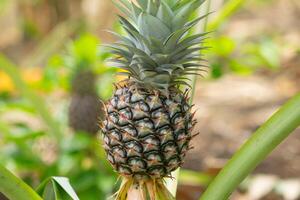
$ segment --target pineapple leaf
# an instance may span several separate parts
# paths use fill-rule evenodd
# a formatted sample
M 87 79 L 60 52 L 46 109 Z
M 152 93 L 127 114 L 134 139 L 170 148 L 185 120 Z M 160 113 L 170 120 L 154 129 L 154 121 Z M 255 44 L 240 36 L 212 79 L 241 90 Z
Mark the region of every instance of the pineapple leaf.
M 112 49 L 111 47 L 110 52 L 115 54 L 116 56 L 127 59 L 128 60 L 130 60 L 132 56 L 131 52 L 125 51 L 127 50 L 119 49 Z
M 204 19 L 209 16 L 212 12 L 210 12 L 206 14 L 199 17 L 192 21 L 185 24 L 184 26 L 186 27 L 190 27 L 190 28 L 194 26 L 203 19 Z
M 164 43 L 164 46 L 165 44 L 167 50 L 173 50 L 178 41 L 183 37 L 186 32 L 187 32 L 201 20 L 206 17 L 208 16 L 206 15 L 204 15 L 196 19 L 191 22 L 187 23 L 184 27 L 175 32 L 170 35 Z M 197 39 L 198 36 L 201 37 L 203 33 L 201 34 L 195 35 Z M 193 37 L 195 36 L 190 36 Z
M 187 77 L 179 77 L 175 79 L 177 80 L 180 81 L 178 80 L 182 80 L 185 81 L 183 80 L 191 81 L 191 79 Z
M 135 54 L 147 57 L 149 58 L 149 56 L 147 56 L 147 54 L 143 51 L 137 48 L 126 44 L 120 43 L 116 43 L 117 45 L 122 46 L 126 48 L 134 54 Z
M 133 76 L 138 77 L 139 75 L 138 76 L 139 72 L 138 74 L 139 71 L 136 67 L 122 66 L 115 65 L 114 67 L 124 70 L 128 73 L 129 73 Z
M 156 15 L 157 7 L 156 9 L 155 1 L 151 0 L 148 0 L 147 9 L 147 13 L 148 13 L 154 16 Z
M 148 60 L 148 58 L 145 58 L 145 56 L 138 55 L 134 55 L 132 59 L 131 65 L 132 64 L 139 64 L 143 65 L 143 67 L 147 69 L 151 68 L 149 69 L 154 69 L 156 65 L 157 64 L 151 61 L 153 60 Z
M 171 24 L 168 24 L 168 22 L 172 21 L 172 20 L 174 16 L 174 15 L 171 9 L 167 4 L 163 3 L 159 6 L 159 8 L 157 13 L 157 17 L 167 25 L 168 25 L 168 28 L 172 29 Z
M 133 18 L 133 16 L 131 12 L 130 11 L 129 2 L 126 0 L 121 0 L 122 3 L 120 3 L 120 2 L 116 0 L 112 0 L 115 6 L 122 12 L 126 15 L 130 17 L 131 18 Z
M 184 76 L 191 76 L 189 75 L 197 76 L 204 77 L 204 75 L 200 73 L 184 73 Z
M 134 45 L 134 42 L 131 40 L 127 38 L 126 37 L 119 34 L 115 32 L 107 30 L 106 32 L 107 32 L 117 37 L 118 38 L 123 42 L 129 45 Z
M 170 8 L 174 8 L 174 6 L 181 0 L 160 0 L 164 3 L 167 4 Z
M 207 72 L 207 70 L 203 69 L 196 68 L 194 69 L 187 69 L 183 70 L 186 71 L 182 73 L 187 73 L 194 72 L 192 73 L 201 72 Z
M 189 46 L 190 42 L 192 42 L 196 40 L 198 40 L 200 43 L 203 39 L 208 39 L 203 37 L 207 35 L 211 32 L 203 32 L 205 33 L 201 33 L 187 37 L 181 40 L 178 44 L 180 46 L 185 46 L 185 47 Z M 200 41 L 199 40 L 200 38 Z
M 146 37 L 151 38 L 155 38 L 159 40 L 162 40 L 171 33 L 170 29 L 160 20 L 147 13 L 141 13 L 138 20 L 138 25 L 140 33 Z
M 176 30 L 180 29 L 186 22 L 193 12 L 194 11 L 206 0 L 193 0 L 195 1 L 191 1 L 179 9 L 172 22 L 173 31 Z
M 177 64 L 179 65 L 175 64 L 164 64 L 166 65 L 162 65 L 160 69 L 159 68 L 158 72 L 163 71 L 168 72 L 171 76 L 173 72 L 177 70 L 182 70 L 183 72 L 184 68 L 183 65 Z
M 122 60 L 119 62 L 115 62 L 119 67 L 126 70 L 130 74 L 134 81 L 140 81 L 144 86 L 149 85 L 162 91 L 167 89 L 171 86 L 179 85 L 188 80 L 180 78 L 188 74 L 197 74 L 203 66 L 198 63 L 201 61 L 205 61 L 200 53 L 209 47 L 202 46 L 206 38 L 208 33 L 203 33 L 191 35 L 188 34 L 193 27 L 200 21 L 210 14 L 207 14 L 199 17 L 189 22 L 190 17 L 193 13 L 205 0 L 138 0 L 134 1 L 128 0 L 121 0 L 116 3 L 132 21 L 120 16 L 119 20 L 127 35 L 123 36 L 115 33 L 112 33 L 121 40 L 110 46 L 110 52 L 117 55 L 116 60 Z M 198 45 L 202 45 L 200 48 Z
M 171 55 L 171 59 L 175 60 L 179 60 L 181 58 L 191 54 L 199 51 L 202 50 L 207 49 L 204 47 L 197 47 L 193 48 L 185 49 L 184 50 L 178 53 Z
M 139 32 L 138 31 L 128 20 L 121 16 L 119 16 L 119 20 L 121 24 L 124 28 L 126 28 L 135 32 Z
M 185 64 L 184 63 L 193 61 L 196 62 L 202 61 L 202 58 L 198 57 L 186 57 L 184 58 L 180 59 L 182 60 L 177 61 L 177 63 L 181 64 Z
M 126 8 L 130 10 L 130 2 L 127 0 L 119 0 Z M 115 1 L 117 0 L 112 0 Z
M 138 3 L 140 7 L 144 10 L 148 9 L 147 8 L 147 1 L 149 0 L 137 0 Z
M 152 56 L 150 57 L 158 63 L 168 63 L 170 62 L 169 55 L 165 54 L 161 54 L 160 53 L 156 54 L 150 55 Z M 163 67 L 162 65 L 161 67 Z
M 189 29 L 189 28 L 185 27 L 187 28 L 183 28 L 171 34 L 166 40 L 163 44 L 165 45 L 165 50 L 168 52 L 174 50 L 175 47 L 178 42 Z
M 150 44 L 148 40 L 142 35 L 138 32 L 136 32 L 132 30 L 125 28 L 127 29 L 125 29 L 128 34 L 133 38 L 131 41 L 134 42 L 134 46 L 146 52 L 150 52 L 149 51 L 153 52 L 154 50 L 154 46 Z
M 137 20 L 139 16 L 143 11 L 142 9 L 138 7 L 132 2 L 131 5 L 131 9 L 135 18 L 134 20 L 136 21 Z
M 195 63 L 185 63 L 187 64 L 183 64 L 183 67 L 186 69 L 184 70 L 190 69 L 194 69 L 192 70 L 196 69 L 203 70 L 201 68 L 203 67 L 208 68 L 209 66 L 203 64 Z
M 171 54 L 176 54 L 185 49 L 191 47 L 195 45 L 199 45 L 202 42 L 204 42 L 202 41 L 208 38 L 197 38 L 189 41 L 185 41 L 181 42 L 178 44 L 176 50 Z
M 116 72 L 116 74 L 120 76 L 131 77 L 132 75 L 132 73 L 128 72 Z
M 129 62 L 124 60 L 116 59 L 110 58 L 112 59 L 108 59 L 107 62 L 111 62 L 119 65 L 120 66 L 129 66 Z
M 192 86 L 185 81 L 181 81 L 175 80 L 172 82 L 174 85 L 184 85 L 190 88 L 192 88 Z
M 120 46 L 111 44 L 112 45 L 102 45 L 105 47 L 111 49 L 112 52 L 112 50 L 119 53 L 116 55 L 119 55 L 126 58 L 128 57 L 130 59 L 132 56 L 133 55 L 132 52 L 128 51 L 125 51 L 127 50 L 121 48 Z

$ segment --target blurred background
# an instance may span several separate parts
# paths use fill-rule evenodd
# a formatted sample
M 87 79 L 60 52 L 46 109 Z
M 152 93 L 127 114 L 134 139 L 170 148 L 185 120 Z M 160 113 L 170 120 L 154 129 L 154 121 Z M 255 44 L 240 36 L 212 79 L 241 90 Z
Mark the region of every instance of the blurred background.
M 101 138 L 97 122 L 103 115 L 102 105 L 99 100 L 107 100 L 113 92 L 113 83 L 121 78 L 115 75 L 116 69 L 105 65 L 105 59 L 111 56 L 101 49 L 101 44 L 114 42 L 115 38 L 105 30 L 121 31 L 116 18 L 117 11 L 109 0 L 0 0 L 0 162 L 35 188 L 45 179 L 50 176 L 67 176 L 82 200 L 98 200 L 107 199 L 118 187 L 117 176 L 107 162 L 101 144 Z M 196 200 L 213 178 L 237 149 L 258 127 L 288 99 L 300 90 L 300 0 L 211 0 L 203 6 L 202 13 L 209 9 L 216 12 L 209 16 L 208 29 L 214 30 L 207 42 L 212 48 L 206 52 L 211 68 L 204 78 L 198 79 L 194 101 L 198 123 L 195 131 L 202 133 L 193 140 L 194 149 L 189 153 L 179 178 L 178 200 Z M 300 130 L 298 129 L 265 160 L 231 197 L 232 200 L 300 200 Z M 6 198 L 0 195 L 1 200 Z

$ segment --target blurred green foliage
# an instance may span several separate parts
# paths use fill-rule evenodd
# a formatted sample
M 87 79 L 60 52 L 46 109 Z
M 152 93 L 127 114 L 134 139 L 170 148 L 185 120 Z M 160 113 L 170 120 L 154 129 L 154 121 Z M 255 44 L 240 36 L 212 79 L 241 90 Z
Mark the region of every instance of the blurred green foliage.
M 210 55 L 209 59 L 211 63 L 211 76 L 214 78 L 218 78 L 227 73 L 230 72 L 240 75 L 249 75 L 260 69 L 264 69 L 275 70 L 280 67 L 280 50 L 278 46 L 275 41 L 270 38 L 262 38 L 257 41 L 250 42 L 242 41 L 237 41 L 232 38 L 224 36 L 217 36 L 210 39 L 209 44 L 213 50 Z
M 1 0 L 0 3 L 0 14 L 1 14 L 7 4 L 8 0 Z
M 42 181 L 54 175 L 69 177 L 72 185 L 76 191 L 80 199 L 105 199 L 112 194 L 116 185 L 117 177 L 106 160 L 104 150 L 102 149 L 100 137 L 93 137 L 83 133 L 74 133 L 68 128 L 67 121 L 67 113 L 68 101 L 62 98 L 58 101 L 51 102 L 52 96 L 61 91 L 67 94 L 70 87 L 70 79 L 73 75 L 74 71 L 84 67 L 88 67 L 92 68 L 99 78 L 98 82 L 100 95 L 107 99 L 111 94 L 113 89 L 111 84 L 114 80 L 113 74 L 115 69 L 104 66 L 104 59 L 109 55 L 99 51 L 99 46 L 100 42 L 95 36 L 88 34 L 84 34 L 74 41 L 67 42 L 66 49 L 50 58 L 48 64 L 43 71 L 42 78 L 34 88 L 29 88 L 25 82 L 20 82 L 18 72 L 14 71 L 15 67 L 2 59 L 1 65 L 5 64 L 10 72 L 16 72 L 11 74 L 14 84 L 23 84 L 15 87 L 24 91 L 19 94 L 7 93 L 0 95 L 0 116 L 12 116 L 15 120 L 1 120 L 0 123 L 0 162 L 23 177 L 24 180 L 33 187 L 37 187 Z M 61 138 L 56 139 L 51 136 L 48 129 L 51 124 L 47 124 L 47 120 L 41 121 L 39 109 L 40 106 L 50 108 L 55 111 L 47 113 L 48 117 L 58 122 L 61 129 Z M 32 96 L 42 92 L 43 94 L 38 103 Z
M 101 146 L 100 139 L 92 138 L 84 134 L 77 133 L 63 136 L 64 138 L 60 144 L 55 144 L 47 135 L 47 131 L 42 129 L 34 130 L 23 122 L 17 122 L 10 124 L 0 124 L 0 129 L 2 133 L 0 155 L 0 162 L 14 171 L 21 175 L 26 182 L 35 187 L 45 179 L 53 175 L 70 177 L 70 181 L 81 199 L 92 199 L 91 195 L 102 197 L 104 199 L 111 194 L 115 184 L 116 176 L 106 161 L 104 153 Z M 55 155 L 56 145 L 61 145 L 61 150 L 59 155 Z M 23 110 L 20 107 L 18 111 Z
M 275 37 L 266 35 L 255 37 L 257 38 L 236 38 L 225 33 L 223 25 L 234 15 L 239 14 L 243 9 L 246 3 L 246 0 L 227 0 L 219 12 L 208 24 L 208 30 L 213 31 L 211 38 L 208 39 L 207 46 L 211 46 L 211 51 L 208 52 L 208 58 L 211 68 L 211 78 L 219 78 L 228 73 L 234 73 L 238 75 L 249 75 L 261 69 L 274 70 L 278 69 L 280 66 L 280 58 L 281 52 Z M 253 3 L 258 4 L 258 1 Z M 272 1 L 267 2 L 271 3 Z
M 52 90 L 58 87 L 64 88 L 66 90 L 70 90 L 70 82 L 73 76 L 80 70 L 88 68 L 98 75 L 97 86 L 99 94 L 102 99 L 108 99 L 112 93 L 113 89 L 114 75 L 117 69 L 112 67 L 107 67 L 104 62 L 106 58 L 110 55 L 101 48 L 101 44 L 98 38 L 90 34 L 85 33 L 81 35 L 78 39 L 74 41 L 70 41 L 66 46 L 66 50 L 60 54 L 55 54 L 49 59 L 48 64 L 44 70 L 44 75 L 41 87 L 45 89 Z

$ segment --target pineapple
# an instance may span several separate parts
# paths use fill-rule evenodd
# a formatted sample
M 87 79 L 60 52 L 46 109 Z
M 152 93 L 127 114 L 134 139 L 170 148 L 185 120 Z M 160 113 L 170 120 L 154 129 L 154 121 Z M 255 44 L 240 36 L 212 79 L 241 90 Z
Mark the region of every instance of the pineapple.
M 96 86 L 96 75 L 90 70 L 82 70 L 76 74 L 72 81 L 71 96 L 71 102 L 69 108 L 69 123 L 72 128 L 77 131 L 84 131 L 91 134 L 96 134 L 99 130 L 99 119 L 102 120 L 103 118 L 103 106 L 99 103 L 100 99 L 97 94 L 95 84 Z
M 104 116 L 104 110 L 102 104 L 100 104 L 100 98 L 97 93 L 96 84 L 97 78 L 96 73 L 94 68 L 97 64 L 98 58 L 97 51 L 98 39 L 91 35 L 85 34 L 78 39 L 68 45 L 68 56 L 64 56 L 64 64 L 72 70 L 71 77 L 70 76 L 71 84 L 71 101 L 68 114 L 69 124 L 72 129 L 76 131 L 83 131 L 90 134 L 96 134 L 100 130 L 99 123 L 99 119 L 102 120 Z
M 128 0 L 121 0 L 114 3 L 127 17 L 119 17 L 121 24 L 127 35 L 114 34 L 119 38 L 119 42 L 107 46 L 115 57 L 109 60 L 116 66 L 122 69 L 122 74 L 129 78 L 116 84 L 116 90 L 113 96 L 106 104 L 106 116 L 102 126 L 104 146 L 109 161 L 114 168 L 123 178 L 123 182 L 119 191 L 116 195 L 116 199 L 120 200 L 131 199 L 174 199 L 164 185 L 163 178 L 171 176 L 171 172 L 181 166 L 185 156 L 190 147 L 190 142 L 193 137 L 192 130 L 196 122 L 191 106 L 188 100 L 188 90 L 182 91 L 182 86 L 189 86 L 187 75 L 198 75 L 205 66 L 198 61 L 203 61 L 199 51 L 206 47 L 200 46 L 208 33 L 190 34 L 190 30 L 202 19 L 208 15 L 205 15 L 191 21 L 191 15 L 205 0 L 138 0 L 134 3 Z

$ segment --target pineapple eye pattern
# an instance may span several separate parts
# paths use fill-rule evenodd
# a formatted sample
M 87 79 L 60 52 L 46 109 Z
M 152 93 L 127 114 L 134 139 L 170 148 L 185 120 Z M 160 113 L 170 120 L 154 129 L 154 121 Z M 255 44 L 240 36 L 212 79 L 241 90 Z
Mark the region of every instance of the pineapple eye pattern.
M 111 100 L 107 104 L 107 117 L 103 124 L 102 130 L 104 134 L 104 145 L 109 157 L 109 161 L 120 174 L 126 177 L 138 178 L 145 177 L 160 178 L 170 176 L 170 173 L 182 164 L 192 136 L 191 131 L 195 124 L 192 113 L 190 113 L 191 107 L 187 102 L 187 97 L 185 93 L 177 93 L 172 95 L 168 98 L 162 94 L 136 89 L 132 84 L 119 87 Z

